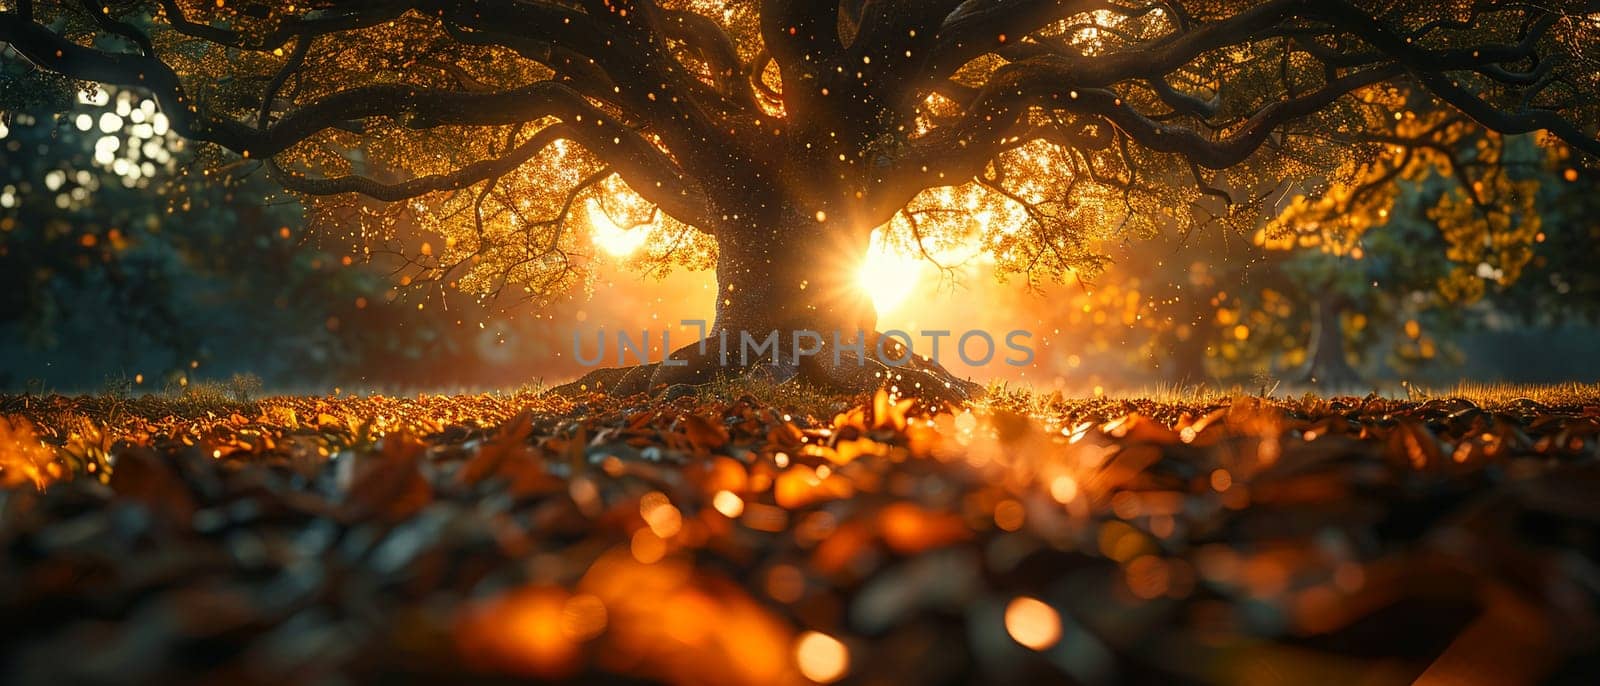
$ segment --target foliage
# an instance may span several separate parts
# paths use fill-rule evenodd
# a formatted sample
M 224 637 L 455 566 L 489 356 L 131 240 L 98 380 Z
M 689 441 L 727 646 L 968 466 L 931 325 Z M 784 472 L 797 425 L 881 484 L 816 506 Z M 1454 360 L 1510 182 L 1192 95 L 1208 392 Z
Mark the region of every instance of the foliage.
M 228 377 L 240 363 L 277 384 L 338 383 L 380 377 L 390 383 L 444 384 L 436 366 L 421 367 L 412 363 L 427 358 L 444 367 L 478 357 L 462 321 L 488 316 L 469 301 L 423 311 L 405 299 L 381 269 L 364 267 L 303 230 L 302 207 L 285 197 L 252 162 L 213 170 L 198 162 L 192 149 L 172 132 L 167 117 L 134 90 L 89 90 L 74 94 L 71 106 L 59 114 L 40 109 L 9 111 L 0 131 L 0 325 L 12 334 L 15 359 L 0 369 L 0 387 L 20 384 L 25 355 L 76 357 L 76 369 L 50 370 L 57 383 L 84 388 L 108 374 L 129 391 L 177 387 L 213 376 Z
M 1277 202 L 1285 208 L 1250 234 L 1196 231 L 1125 248 L 1105 276 L 1069 298 L 1061 322 L 1086 349 L 1130 353 L 1171 381 L 1240 380 L 1254 373 L 1288 373 L 1305 366 L 1319 303 L 1332 306 L 1352 363 L 1374 375 L 1406 374 L 1463 362 L 1465 353 L 1449 341 L 1474 330 L 1593 321 L 1595 284 L 1588 277 L 1598 225 L 1589 207 L 1597 195 L 1593 172 L 1575 166 L 1570 148 L 1530 136 L 1502 137 L 1435 113 L 1408 114 L 1418 121 L 1398 127 L 1415 140 L 1354 166 L 1354 174 L 1368 181 L 1360 186 L 1313 184 L 1319 193 L 1287 193 Z
M 190 156 L 154 103 L 126 91 L 90 91 L 80 94 L 74 106 L 58 117 L 36 110 L 15 112 L 0 145 L 4 169 L 0 194 L 0 261 L 6 282 L 0 312 L 35 348 L 83 347 L 80 331 L 86 326 L 118 332 L 124 346 L 110 355 L 83 350 L 89 366 L 102 357 L 120 358 L 121 365 L 171 371 L 174 384 L 207 355 L 207 346 L 231 346 L 281 327 L 316 331 L 322 315 L 314 311 L 287 312 L 288 297 L 310 280 L 330 295 L 349 287 L 350 281 L 320 278 L 308 265 L 321 257 L 297 249 L 288 226 L 300 216 L 294 205 L 273 204 L 268 187 L 237 169 L 213 174 L 189 168 Z M 243 336 L 229 340 L 231 327 L 245 330 Z M 93 341 L 103 350 L 111 340 Z
M 1466 130 L 1537 131 L 1594 153 L 1595 23 L 1575 4 L 1533 5 L 1511 2 L 1191 1 L 1141 5 L 939 0 L 925 3 L 663 0 L 442 3 L 242 3 L 166 0 L 111 3 L 27 2 L 1 15 L 0 36 L 41 68 L 149 90 L 182 133 L 248 159 L 264 161 L 282 182 L 303 194 L 323 223 L 346 228 L 352 255 L 394 253 L 408 259 L 407 282 L 438 281 L 482 295 L 513 291 L 541 301 L 586 282 L 597 250 L 631 255 L 650 268 L 705 264 L 735 246 L 846 232 L 860 247 L 873 229 L 904 250 L 944 263 L 981 251 L 1029 282 L 1073 279 L 1104 266 L 1096 242 L 1213 224 L 1248 231 L 1284 186 L 1313 183 L 1322 189 L 1289 205 L 1285 223 L 1339 206 L 1347 221 L 1369 225 L 1396 193 L 1394 181 L 1425 167 L 1485 165 L 1475 180 L 1500 190 L 1509 183 L 1492 138 L 1472 156 L 1434 140 Z M 1476 215 L 1469 197 L 1450 192 L 1431 208 L 1448 227 L 1452 297 L 1471 300 L 1476 259 L 1513 278 L 1526 262 L 1534 223 L 1505 214 Z M 1487 249 L 1477 240 L 1487 232 L 1513 239 Z M 1347 226 L 1335 244 L 1351 245 L 1360 227 Z
M 852 402 L 859 399 L 826 392 L 802 383 L 776 383 L 765 377 L 755 375 L 735 378 L 721 377 L 710 383 L 695 387 L 695 397 L 702 403 L 727 403 L 749 399 L 759 404 L 769 406 L 797 416 L 827 417 L 848 409 Z

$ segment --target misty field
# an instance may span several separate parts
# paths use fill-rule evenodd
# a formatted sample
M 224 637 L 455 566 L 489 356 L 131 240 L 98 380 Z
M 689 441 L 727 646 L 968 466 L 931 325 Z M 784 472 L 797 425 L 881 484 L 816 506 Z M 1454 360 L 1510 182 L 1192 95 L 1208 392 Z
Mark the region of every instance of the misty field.
M 10 677 L 21 683 L 100 683 L 570 680 L 574 682 L 720 684 L 851 683 L 1594 683 L 1600 669 L 1600 386 L 1459 389 L 1448 396 L 1301 398 L 1166 393 L 1152 399 L 1074 399 L 994 390 L 972 407 L 932 411 L 884 394 L 838 399 L 782 389 L 723 386 L 667 401 L 524 394 L 413 397 L 289 397 L 250 401 L 204 396 L 0 397 L 0 630 Z

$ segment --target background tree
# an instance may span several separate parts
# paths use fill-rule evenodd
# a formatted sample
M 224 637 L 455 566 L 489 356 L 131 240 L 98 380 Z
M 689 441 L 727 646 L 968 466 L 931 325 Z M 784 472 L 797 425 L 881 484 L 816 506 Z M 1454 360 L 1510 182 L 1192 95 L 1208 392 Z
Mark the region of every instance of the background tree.
M 1573 271 L 1572 256 L 1592 253 L 1592 249 L 1561 251 L 1548 238 L 1589 241 L 1591 220 L 1573 214 L 1595 190 L 1589 174 L 1570 166 L 1571 152 L 1558 143 L 1484 131 L 1452 111 L 1406 111 L 1390 143 L 1396 156 L 1366 165 L 1367 182 L 1289 197 L 1284 210 L 1256 235 L 1256 242 L 1287 257 L 1274 261 L 1309 302 L 1310 347 L 1296 380 L 1351 387 L 1361 382 L 1348 360 L 1347 340 L 1366 348 L 1383 338 L 1395 343 L 1385 362 L 1402 375 L 1441 355 L 1461 356 L 1442 342 L 1441 331 L 1459 332 L 1495 319 L 1484 314 L 1527 312 L 1514 296 L 1560 295 L 1556 282 L 1525 274 L 1555 266 L 1555 274 Z M 1587 305 L 1572 297 L 1545 297 L 1542 312 L 1580 313 Z
M 1594 268 L 1600 261 L 1600 173 L 1566 150 L 1557 147 L 1539 186 L 1539 206 L 1544 216 L 1543 229 L 1535 238 L 1535 254 L 1527 266 L 1523 278 L 1496 293 L 1494 303 L 1523 323 L 1536 326 L 1575 322 L 1600 322 L 1600 271 Z
M 314 214 L 356 225 L 351 241 L 371 247 L 413 220 L 440 239 L 401 241 L 416 254 L 416 278 L 442 280 L 481 294 L 517 289 L 545 299 L 585 279 L 584 207 L 649 230 L 657 260 L 715 261 L 720 286 L 715 331 L 872 330 L 873 307 L 848 278 L 880 225 L 915 242 L 978 241 L 1011 269 L 1035 280 L 1095 267 L 1094 240 L 1213 220 L 1253 223 L 1262 199 L 1286 180 L 1320 179 L 1331 186 L 1361 185 L 1373 159 L 1401 155 L 1390 142 L 1411 101 L 1425 98 L 1479 126 L 1509 134 L 1541 130 L 1586 153 L 1595 153 L 1595 3 L 1271 1 L 1122 3 L 1085 0 L 765 0 L 761 2 L 441 0 L 278 3 L 171 0 L 96 3 L 12 1 L 0 17 L 0 37 L 39 68 L 97 82 L 148 89 L 180 134 L 268 166 L 288 187 L 314 198 Z M 869 368 L 824 365 L 825 355 L 779 373 L 854 388 L 876 383 Z M 656 369 L 629 382 L 638 387 L 704 378 L 715 369 L 692 345 L 679 352 L 691 365 Z M 928 367 L 908 371 L 907 386 L 947 387 L 953 381 Z
M 451 312 L 423 311 L 403 299 L 387 275 L 318 246 L 301 228 L 302 208 L 249 164 L 216 169 L 196 168 L 194 157 L 151 101 L 130 90 L 77 92 L 76 84 L 65 84 L 57 95 L 65 100 L 6 112 L 0 119 L 0 332 L 0 388 L 20 388 L 36 379 L 78 390 L 97 387 L 109 376 L 149 390 L 248 371 L 278 386 L 312 383 L 349 384 L 377 378 L 389 384 L 438 386 L 470 382 L 470 378 L 439 372 L 479 367 L 480 356 L 454 322 L 474 314 L 466 302 Z M 38 77 L 13 58 L 0 71 L 0 85 Z M 45 369 L 50 360 L 73 359 L 72 369 Z M 25 91 L 48 95 L 50 84 L 33 83 Z
M 297 276 L 286 227 L 299 213 L 268 206 L 240 180 L 225 172 L 203 188 L 188 189 L 187 153 L 152 102 L 133 93 L 92 90 L 60 106 L 7 112 L 0 133 L 0 288 L 0 320 L 28 350 L 8 350 L 7 356 L 57 350 L 77 350 L 88 367 L 122 369 L 131 382 L 136 374 L 148 376 L 149 387 L 186 378 L 192 366 L 208 360 L 208 344 L 220 343 L 244 318 L 229 307 L 248 304 L 252 320 L 273 321 L 275 289 L 261 288 L 270 272 L 287 290 Z M 243 265 L 253 265 L 237 274 L 263 276 L 256 283 L 215 277 Z M 18 77 L 19 62 L 11 61 L 0 76 L 10 82 Z M 317 278 L 320 286 L 333 286 L 332 280 Z
M 1400 171 L 1381 159 L 1369 164 L 1373 186 L 1330 187 L 1312 183 L 1275 201 L 1285 208 L 1252 236 L 1223 231 L 1177 233 L 1119 250 L 1115 264 L 1091 287 L 1071 297 L 1066 325 L 1090 347 L 1134 352 L 1166 382 L 1240 381 L 1258 375 L 1349 390 L 1394 373 L 1411 379 L 1433 367 L 1465 364 L 1466 351 L 1450 341 L 1475 330 L 1526 327 L 1549 330 L 1568 322 L 1592 321 L 1595 311 L 1592 272 L 1597 224 L 1592 211 L 1596 190 L 1594 173 L 1572 166 L 1570 150 L 1525 136 L 1506 137 L 1459 124 L 1438 127 Z M 1428 128 L 1414 123 L 1400 129 L 1421 132 Z

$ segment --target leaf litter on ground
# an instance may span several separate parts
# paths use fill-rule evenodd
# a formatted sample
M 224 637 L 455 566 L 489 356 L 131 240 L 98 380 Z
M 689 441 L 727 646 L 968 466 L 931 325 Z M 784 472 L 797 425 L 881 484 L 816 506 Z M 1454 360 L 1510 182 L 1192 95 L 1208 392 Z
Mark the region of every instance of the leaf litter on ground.
M 967 408 L 926 409 L 882 393 L 835 403 L 833 414 L 729 394 L 660 400 L 512 395 L 269 399 L 200 409 L 159 400 L 20 396 L 0 399 L 0 618 L 11 678 L 22 683 L 118 683 L 462 680 L 500 677 L 692 684 L 856 682 L 971 683 L 1350 683 L 1591 681 L 1599 671 L 1600 394 L 1495 400 L 1354 398 L 1072 399 L 999 393 Z

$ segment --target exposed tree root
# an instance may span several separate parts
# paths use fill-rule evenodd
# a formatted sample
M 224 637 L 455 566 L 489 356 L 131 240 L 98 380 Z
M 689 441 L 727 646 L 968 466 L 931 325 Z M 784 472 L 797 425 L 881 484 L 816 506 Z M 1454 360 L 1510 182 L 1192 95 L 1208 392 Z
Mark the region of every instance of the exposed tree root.
M 786 350 L 776 359 L 769 355 L 742 361 L 733 353 L 725 360 L 713 345 L 692 344 L 674 352 L 667 361 L 626 367 L 598 369 L 573 382 L 556 387 L 553 392 L 567 396 L 596 391 L 615 397 L 672 394 L 684 387 L 694 387 L 729 378 L 749 378 L 771 383 L 803 383 L 824 391 L 845 394 L 868 393 L 886 386 L 905 397 L 916 397 L 933 402 L 959 404 L 978 397 L 983 392 L 980 384 L 957 377 L 935 361 L 907 353 L 894 339 L 886 339 L 883 360 L 874 352 L 879 335 L 873 334 L 864 356 L 845 346 L 836 351 L 831 343 L 824 343 L 817 354 L 800 357 L 797 364 Z

